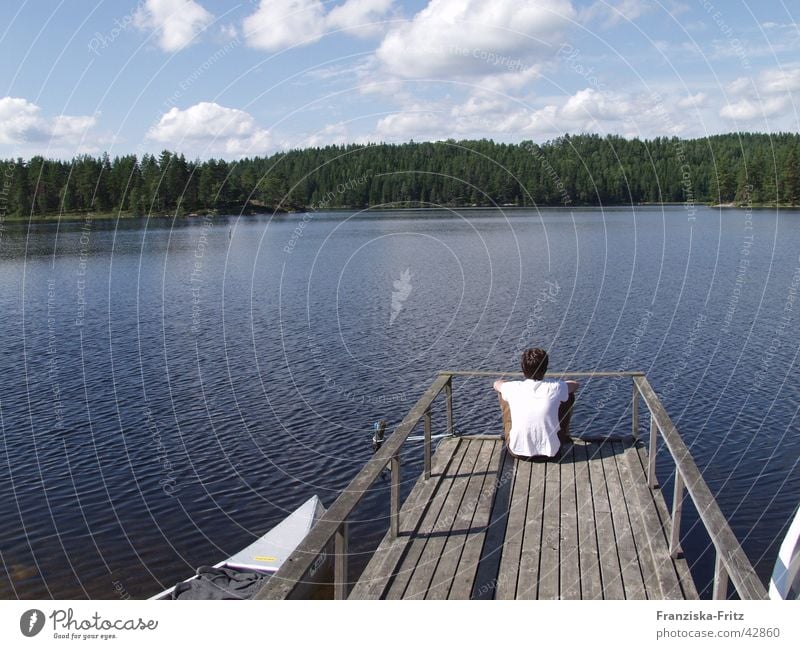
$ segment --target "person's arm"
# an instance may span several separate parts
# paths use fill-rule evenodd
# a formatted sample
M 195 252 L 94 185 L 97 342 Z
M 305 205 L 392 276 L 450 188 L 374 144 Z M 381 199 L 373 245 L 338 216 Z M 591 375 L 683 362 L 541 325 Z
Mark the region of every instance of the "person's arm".
M 568 380 L 564 382 L 567 384 L 568 390 L 568 394 L 572 394 L 573 393 L 579 388 L 579 383 L 576 381 Z
M 494 382 L 493 387 L 497 392 L 501 392 L 501 386 L 507 381 L 500 379 L 499 379 Z

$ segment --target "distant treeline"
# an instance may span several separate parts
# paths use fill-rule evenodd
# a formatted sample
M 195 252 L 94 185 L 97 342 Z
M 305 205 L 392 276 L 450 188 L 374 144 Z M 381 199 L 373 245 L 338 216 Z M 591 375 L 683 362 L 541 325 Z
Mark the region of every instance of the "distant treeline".
M 423 143 L 326 146 L 233 161 L 218 160 L 190 161 L 183 155 L 165 151 L 158 155 L 102 157 L 80 156 L 70 161 L 37 158 L 0 161 L 0 215 L 25 217 L 87 212 L 138 214 L 184 214 L 217 210 L 259 211 L 392 206 L 590 205 L 671 202 L 800 205 L 800 135 L 792 133 L 772 134 L 737 133 L 698 139 L 658 138 L 647 140 L 592 135 L 564 136 L 540 145 L 529 141 L 508 145 L 487 140 Z

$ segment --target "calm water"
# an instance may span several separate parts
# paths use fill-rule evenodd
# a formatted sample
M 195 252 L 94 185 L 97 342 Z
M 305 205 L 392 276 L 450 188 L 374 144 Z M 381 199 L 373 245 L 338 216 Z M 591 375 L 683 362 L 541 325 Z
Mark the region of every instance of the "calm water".
M 0 303 L 2 448 L 0 458 L 0 597 L 144 597 L 237 550 L 268 529 L 315 492 L 329 505 L 370 455 L 370 424 L 381 417 L 396 425 L 440 369 L 516 369 L 519 350 L 530 345 L 548 346 L 553 370 L 644 370 L 688 444 L 735 532 L 765 581 L 800 492 L 797 358 L 800 327 L 800 213 L 700 209 L 693 224 L 683 208 L 589 210 L 342 213 L 263 218 L 44 225 L 7 226 L 0 240 Z M 629 431 L 629 382 L 584 381 L 573 425 L 576 434 L 623 434 Z M 497 431 L 500 422 L 489 380 L 461 380 L 455 387 L 457 425 L 465 434 Z M 352 542 L 366 551 L 386 531 L 385 483 L 359 509 Z M 708 580 L 713 555 L 690 510 L 684 547 L 700 581 Z M 664 461 L 659 473 L 666 481 L 671 467 Z

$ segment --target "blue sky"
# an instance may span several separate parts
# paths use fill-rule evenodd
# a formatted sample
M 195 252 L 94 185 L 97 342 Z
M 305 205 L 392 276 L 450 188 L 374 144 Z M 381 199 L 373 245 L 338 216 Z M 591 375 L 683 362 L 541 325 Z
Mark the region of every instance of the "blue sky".
M 166 148 L 202 158 L 263 155 L 290 148 L 349 142 L 491 138 L 499 141 L 546 140 L 566 133 L 594 132 L 646 137 L 675 134 L 690 137 L 741 130 L 765 132 L 797 131 L 800 124 L 795 97 L 800 98 L 800 35 L 797 4 L 782 1 L 664 0 L 419 0 L 411 3 L 394 0 L 244 0 L 238 3 L 215 0 L 5 0 L 0 7 L 0 157 L 40 155 L 68 158 L 81 153 L 157 152 Z

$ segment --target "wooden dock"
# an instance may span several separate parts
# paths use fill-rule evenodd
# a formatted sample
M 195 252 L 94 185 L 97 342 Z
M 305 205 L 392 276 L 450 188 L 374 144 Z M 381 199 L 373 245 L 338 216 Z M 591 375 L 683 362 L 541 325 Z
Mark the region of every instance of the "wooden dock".
M 444 440 L 434 456 L 431 479 L 420 478 L 400 512 L 400 528 L 397 538 L 387 534 L 350 594 L 352 599 L 697 599 L 698 594 L 684 559 L 669 556 L 669 514 L 660 492 L 647 489 L 645 448 L 639 443 L 622 442 L 587 443 L 577 440 L 557 462 L 530 462 L 511 459 L 498 437 L 480 436 Z
M 556 462 L 518 461 L 507 454 L 500 434 L 453 437 L 453 378 L 517 376 L 514 372 L 441 371 L 392 434 L 330 507 L 304 540 L 258 594 L 257 599 L 286 599 L 295 598 L 332 550 L 334 557 L 334 595 L 335 599 L 694 599 L 699 597 L 680 546 L 683 504 L 688 494 L 715 551 L 713 598 L 726 599 L 731 586 L 741 599 L 767 599 L 767 593 L 711 493 L 689 451 L 643 372 L 574 372 L 561 377 L 632 381 L 631 434 L 628 440 L 574 441 Z M 349 517 L 386 469 L 391 469 L 389 530 L 360 576 L 350 575 Z M 401 502 L 401 448 L 418 424 L 423 423 L 423 470 L 405 501 Z M 656 451 L 665 448 L 675 465 L 671 511 L 667 507 L 656 476 Z M 444 420 L 436 430 L 446 437 L 433 454 L 433 403 L 444 394 Z M 649 413 L 648 447 L 641 440 L 640 399 Z

